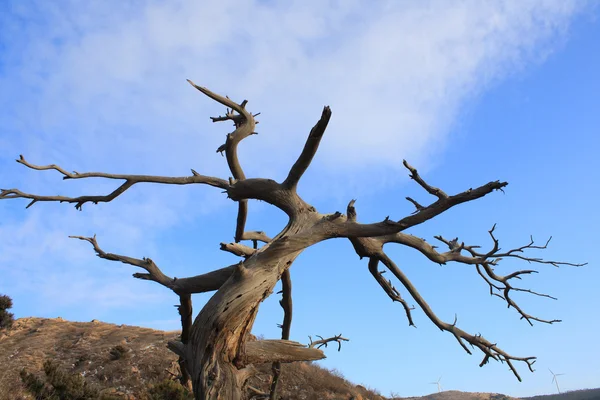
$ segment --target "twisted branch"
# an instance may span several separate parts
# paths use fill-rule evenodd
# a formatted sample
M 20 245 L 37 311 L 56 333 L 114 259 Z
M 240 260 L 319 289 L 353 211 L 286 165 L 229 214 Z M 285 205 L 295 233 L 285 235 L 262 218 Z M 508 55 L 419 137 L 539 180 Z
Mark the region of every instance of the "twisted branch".
M 440 330 L 452 333 L 460 345 L 468 354 L 472 354 L 466 345 L 465 342 L 478 349 L 485 354 L 480 366 L 487 364 L 490 358 L 502 362 L 506 362 L 518 381 L 523 381 L 511 361 L 520 361 L 526 363 L 530 371 L 533 372 L 533 367 L 536 357 L 516 357 L 509 354 L 503 350 L 497 347 L 496 343 L 492 343 L 479 334 L 472 335 L 462 330 L 456 326 L 456 321 L 452 324 L 447 323 L 439 319 L 411 282 L 406 276 L 386 254 L 382 252 L 380 255 L 380 259 L 403 285 L 427 316 Z
M 225 116 L 211 117 L 212 122 L 218 122 L 232 120 L 236 129 L 227 135 L 226 142 L 216 150 L 221 153 L 225 152 L 226 159 L 234 180 L 238 181 L 245 180 L 246 178 L 238 158 L 237 149 L 238 145 L 242 140 L 251 135 L 256 133 L 254 130 L 257 123 L 253 117 L 259 114 L 253 115 L 245 109 L 248 100 L 245 100 L 240 104 L 212 92 L 206 88 L 198 86 L 188 79 L 188 82 L 199 91 L 216 101 L 228 107 Z M 238 201 L 238 212 L 235 235 L 235 243 L 240 242 L 243 236 L 248 212 L 247 199 L 242 199 Z
M 526 257 L 520 254 L 526 249 L 545 249 L 548 243 L 543 246 L 535 246 L 533 240 L 527 245 L 500 254 L 498 240 L 493 236 L 494 227 L 489 232 L 494 242 L 493 249 L 486 253 L 481 253 L 476 250 L 479 246 L 468 246 L 463 243 L 459 243 L 458 238 L 447 240 L 439 236 L 435 238 L 448 245 L 449 251 L 440 253 L 423 239 L 402 232 L 376 237 L 348 237 L 360 258 L 369 257 L 369 270 L 386 293 L 392 300 L 401 302 L 405 310 L 410 325 L 414 325 L 410 313 L 411 309 L 401 297 L 399 292 L 392 284 L 390 280 L 385 280 L 377 267 L 380 261 L 398 279 L 428 317 L 440 330 L 452 333 L 467 354 L 472 354 L 465 342 L 481 350 L 485 354 L 480 366 L 486 364 L 490 358 L 507 364 L 520 382 L 521 378 L 513 364 L 513 360 L 526 363 L 529 369 L 533 371 L 532 366 L 536 357 L 516 357 L 509 354 L 484 338 L 480 335 L 471 335 L 456 326 L 456 317 L 453 324 L 449 324 L 439 319 L 408 278 L 387 255 L 383 250 L 384 245 L 391 242 L 400 243 L 416 249 L 433 261 L 443 264 L 452 261 L 475 265 L 479 273 L 490 286 L 490 290 L 493 294 L 493 289 L 503 290 L 503 296 L 497 295 L 504 299 L 514 308 L 531 324 L 531 320 L 549 323 L 557 322 L 557 320 L 547 321 L 525 314 L 509 296 L 509 290 L 518 290 L 549 297 L 526 289 L 514 288 L 507 281 L 515 278 L 520 279 L 520 275 L 536 272 L 532 270 L 518 271 L 505 276 L 495 274 L 492 267 L 503 257 L 511 257 L 532 262 L 545 263 L 555 265 L 570 265 L 579 266 L 584 264 L 565 263 Z M 357 217 L 354 199 L 347 206 L 347 222 L 356 223 Z M 444 193 L 429 186 L 419 177 L 421 186 L 427 187 L 434 193 Z M 440 199 L 437 203 L 450 199 L 454 196 Z M 470 256 L 462 255 L 462 251 L 470 252 Z M 416 170 L 412 173 L 417 177 Z M 482 265 L 484 272 L 479 269 Z

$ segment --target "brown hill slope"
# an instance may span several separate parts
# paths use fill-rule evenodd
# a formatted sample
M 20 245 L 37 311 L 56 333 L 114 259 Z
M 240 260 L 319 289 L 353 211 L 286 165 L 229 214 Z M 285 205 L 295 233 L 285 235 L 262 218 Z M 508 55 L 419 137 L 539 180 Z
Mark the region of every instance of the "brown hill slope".
M 595 389 L 591 389 L 579 390 L 564 392 L 559 394 L 543 395 L 525 398 L 523 400 L 600 400 L 600 388 Z
M 72 322 L 61 319 L 23 318 L 15 321 L 14 327 L 6 333 L 0 332 L 0 400 L 14 400 L 25 399 L 18 372 L 23 368 L 42 376 L 42 365 L 47 358 L 53 358 L 66 371 L 84 376 L 89 383 L 100 389 L 111 389 L 125 399 L 139 399 L 149 384 L 177 376 L 179 372 L 176 356 L 166 348 L 167 341 L 177 339 L 178 331 L 167 332 L 132 326 L 110 324 L 96 321 L 88 322 Z M 283 399 L 319 400 L 323 399 L 338 400 L 386 400 L 377 393 L 347 381 L 336 371 L 331 371 L 310 363 L 297 363 L 284 365 L 279 393 Z M 402 400 L 497 400 L 514 398 L 499 394 L 447 391 L 417 398 L 413 397 Z M 572 392 L 550 397 L 535 397 L 541 399 L 578 400 L 600 398 L 600 389 Z M 260 367 L 262 374 L 251 382 L 254 387 L 266 391 L 270 375 L 270 364 Z
M 449 391 L 444 391 L 440 393 L 435 393 L 427 396 L 421 397 L 415 397 L 403 398 L 402 400 L 471 400 L 519 400 L 513 397 L 507 396 L 503 394 L 491 393 L 465 392 L 451 390 Z
M 15 321 L 14 327 L 6 333 L 0 333 L 0 400 L 25 399 L 18 374 L 22 368 L 43 375 L 43 362 L 48 358 L 55 359 L 64 370 L 84 376 L 88 382 L 101 389 L 113 388 L 112 392 L 122 393 L 124 398 L 139 398 L 149 384 L 178 375 L 179 369 L 175 355 L 166 348 L 167 341 L 177 338 L 179 332 L 166 332 L 145 328 L 123 325 L 117 325 L 94 321 L 86 323 L 66 321 L 62 319 L 23 318 Z M 309 363 L 284 365 L 279 393 L 286 399 L 364 399 L 379 400 L 384 398 L 375 393 L 347 381 L 339 374 Z M 252 385 L 266 391 L 271 367 L 266 365 L 261 368 L 264 374 L 253 380 Z M 115 351 L 117 346 L 122 346 L 126 352 Z

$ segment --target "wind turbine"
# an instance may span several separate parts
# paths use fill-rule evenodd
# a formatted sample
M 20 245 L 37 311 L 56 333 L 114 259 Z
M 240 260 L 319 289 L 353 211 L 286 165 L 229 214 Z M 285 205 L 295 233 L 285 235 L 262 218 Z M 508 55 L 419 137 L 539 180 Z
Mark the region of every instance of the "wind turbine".
M 553 373 L 553 371 L 549 369 L 550 372 L 553 376 L 552 382 L 556 384 L 557 390 L 559 394 L 561 393 L 560 390 L 558 382 L 557 376 L 564 375 L 564 373 L 561 373 L 557 374 Z
M 438 389 L 438 392 L 442 392 L 440 383 L 441 379 L 441 375 L 438 380 L 435 382 L 430 382 L 430 384 L 436 384 Z

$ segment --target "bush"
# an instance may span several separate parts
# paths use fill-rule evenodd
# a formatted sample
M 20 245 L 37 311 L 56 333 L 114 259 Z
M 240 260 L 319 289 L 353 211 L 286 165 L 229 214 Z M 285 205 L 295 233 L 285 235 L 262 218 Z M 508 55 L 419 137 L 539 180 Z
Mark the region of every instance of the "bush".
M 111 358 L 114 360 L 124 359 L 127 358 L 129 350 L 125 347 L 121 345 L 117 345 L 110 350 Z
M 193 400 L 194 398 L 192 393 L 191 393 L 184 387 L 178 382 L 166 379 L 156 384 L 151 385 L 147 392 L 148 400 L 162 400 L 166 399 L 173 400 Z
M 20 373 L 21 380 L 29 393 L 33 395 L 36 400 L 99 400 L 99 392 L 94 388 L 90 387 L 83 377 L 78 374 L 69 374 L 59 368 L 58 364 L 49 359 L 44 362 L 45 382 L 31 373 L 26 372 L 24 368 Z
M 10 329 L 12 327 L 14 320 L 14 314 L 5 311 L 13 307 L 12 299 L 8 296 L 3 294 L 0 298 L 0 330 L 6 329 Z

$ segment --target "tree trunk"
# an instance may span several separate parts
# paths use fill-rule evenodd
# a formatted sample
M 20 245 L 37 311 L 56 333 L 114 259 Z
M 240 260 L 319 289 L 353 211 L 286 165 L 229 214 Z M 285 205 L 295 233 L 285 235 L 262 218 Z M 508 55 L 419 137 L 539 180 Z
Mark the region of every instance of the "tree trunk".
M 257 255 L 238 265 L 235 271 L 229 279 L 208 302 L 199 314 L 194 322 L 189 344 L 186 348 L 186 357 L 193 382 L 195 399 L 209 399 L 240 400 L 244 398 L 244 387 L 247 380 L 253 373 L 252 362 L 293 361 L 300 359 L 310 359 L 308 350 L 313 349 L 295 347 L 286 341 L 270 341 L 270 347 L 264 346 L 259 356 L 254 350 L 250 356 L 246 350 L 247 337 L 250 332 L 261 302 L 272 293 L 273 289 L 283 272 L 297 256 L 298 252 L 292 255 L 274 258 Z M 301 354 L 292 354 L 295 348 Z M 322 358 L 316 355 L 313 359 Z

